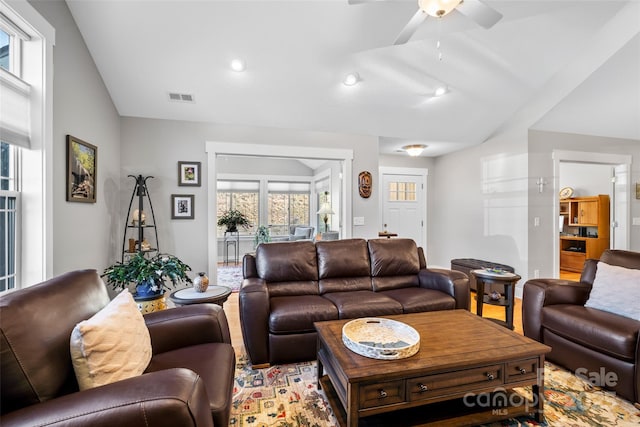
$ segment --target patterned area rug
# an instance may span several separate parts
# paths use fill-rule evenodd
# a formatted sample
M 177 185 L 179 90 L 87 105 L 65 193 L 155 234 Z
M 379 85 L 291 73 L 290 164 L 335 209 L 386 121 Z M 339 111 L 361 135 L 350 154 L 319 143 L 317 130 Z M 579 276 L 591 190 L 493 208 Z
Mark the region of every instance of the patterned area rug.
M 217 266 L 217 284 L 222 286 L 226 286 L 231 288 L 233 292 L 237 292 L 241 285 L 243 279 L 241 266 Z
M 245 355 L 239 357 L 237 362 L 233 409 L 231 415 L 230 425 L 236 427 L 339 427 L 336 419 L 323 391 L 316 388 L 316 362 L 309 362 L 274 366 L 263 369 L 252 369 Z M 545 424 L 538 423 L 528 417 L 524 417 L 491 424 L 491 427 L 502 426 L 556 426 L 560 427 L 627 426 L 640 426 L 640 411 L 629 402 L 599 388 L 550 363 L 545 363 Z M 522 390 L 525 394 L 531 390 Z

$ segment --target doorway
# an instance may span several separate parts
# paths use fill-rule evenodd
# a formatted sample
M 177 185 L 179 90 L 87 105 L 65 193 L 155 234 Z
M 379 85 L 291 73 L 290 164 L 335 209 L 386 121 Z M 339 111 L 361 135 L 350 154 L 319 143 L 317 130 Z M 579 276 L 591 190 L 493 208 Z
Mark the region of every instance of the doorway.
M 380 229 L 396 234 L 400 237 L 413 239 L 418 246 L 426 250 L 425 246 L 427 241 L 426 231 L 427 181 L 428 170 L 416 168 L 404 168 L 380 167 L 379 171 L 381 184 L 380 189 L 381 212 L 380 216 L 381 220 Z
M 205 150 L 207 153 L 208 187 L 212 193 L 208 195 L 207 199 L 208 212 L 217 212 L 217 201 L 216 194 L 218 173 L 216 165 L 216 158 L 220 155 L 232 155 L 270 158 L 274 157 L 300 159 L 311 159 L 334 160 L 340 161 L 342 165 L 342 174 L 347 177 L 351 176 L 352 170 L 353 150 L 347 149 L 332 149 L 320 147 L 283 146 L 275 145 L 220 142 L 207 141 Z M 216 233 L 217 227 L 217 219 L 215 214 L 209 214 L 207 218 L 208 262 L 208 269 L 210 273 L 210 278 L 215 284 L 217 279 L 217 273 L 218 245 Z M 342 179 L 339 192 L 341 210 L 337 215 L 341 224 L 343 224 L 343 238 L 351 238 L 351 222 L 352 210 L 351 201 L 346 199 L 351 193 L 351 187 L 352 183 L 350 179 Z
M 558 150 L 553 152 L 555 190 L 554 195 L 554 217 L 558 219 L 559 211 L 559 196 L 558 192 L 565 177 L 561 177 L 562 165 L 574 165 L 578 164 L 586 166 L 591 165 L 595 168 L 608 169 L 608 176 L 601 179 L 609 182 L 600 183 L 602 189 L 601 194 L 610 194 L 610 215 L 611 227 L 610 248 L 617 249 L 628 249 L 630 232 L 630 200 L 631 196 L 630 185 L 630 177 L 631 155 L 563 151 Z M 553 238 L 554 254 L 559 254 L 559 224 L 554 221 L 554 233 Z M 554 256 L 554 269 L 556 277 L 560 276 L 559 256 Z

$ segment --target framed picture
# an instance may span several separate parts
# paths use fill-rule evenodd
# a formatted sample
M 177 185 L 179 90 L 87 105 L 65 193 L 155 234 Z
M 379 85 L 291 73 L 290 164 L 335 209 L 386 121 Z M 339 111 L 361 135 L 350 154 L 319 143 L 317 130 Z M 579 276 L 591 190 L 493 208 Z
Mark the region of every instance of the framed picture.
M 640 199 L 640 183 L 636 183 L 636 199 Z
M 178 161 L 178 172 L 179 176 L 178 183 L 179 186 L 201 186 L 201 162 L 194 162 Z
M 75 202 L 96 203 L 97 164 L 97 147 L 70 135 L 67 135 L 67 183 L 66 200 L 70 202 Z
M 172 194 L 171 197 L 172 214 L 171 219 L 194 219 L 194 195 L 184 195 Z

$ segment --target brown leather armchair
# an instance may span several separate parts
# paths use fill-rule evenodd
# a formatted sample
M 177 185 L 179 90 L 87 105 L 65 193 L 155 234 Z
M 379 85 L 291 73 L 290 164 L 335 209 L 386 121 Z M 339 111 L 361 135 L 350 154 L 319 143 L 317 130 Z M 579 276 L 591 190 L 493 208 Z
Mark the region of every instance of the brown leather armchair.
M 552 351 L 547 355 L 547 359 L 579 374 L 593 382 L 604 374 L 615 374 L 615 379 L 597 384 L 613 390 L 619 395 L 633 402 L 638 402 L 640 397 L 640 321 L 592 308 L 584 306 L 589 297 L 596 273 L 598 260 L 588 259 L 585 264 L 579 282 L 559 279 L 531 279 L 524 284 L 522 314 L 524 334 L 529 337 L 552 347 Z M 605 263 L 633 269 L 640 269 L 640 253 L 620 250 L 606 250 L 599 259 Z M 629 301 L 631 305 L 639 302 Z
M 228 426 L 231 407 L 235 365 L 235 356 L 225 315 L 220 306 L 206 304 L 193 305 L 151 313 L 144 316 L 151 336 L 153 358 L 143 375 L 79 392 L 70 354 L 70 336 L 75 324 L 92 316 L 110 301 L 104 284 L 94 269 L 67 273 L 44 282 L 0 297 L 0 383 L 1 405 L 0 426 L 41 426 L 52 425 L 106 427 L 123 426 Z

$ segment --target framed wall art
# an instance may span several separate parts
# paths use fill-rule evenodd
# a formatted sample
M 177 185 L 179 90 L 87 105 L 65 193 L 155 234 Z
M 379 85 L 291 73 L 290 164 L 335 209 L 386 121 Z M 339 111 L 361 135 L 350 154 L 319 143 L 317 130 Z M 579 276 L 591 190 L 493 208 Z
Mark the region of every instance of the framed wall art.
M 171 212 L 172 210 L 171 219 L 194 219 L 194 195 L 184 195 L 173 194 L 171 197 Z
M 178 186 L 201 186 L 201 162 L 196 162 L 178 161 Z
M 66 200 L 70 202 L 75 202 L 96 203 L 97 164 L 97 147 L 70 135 L 67 135 L 67 159 Z

